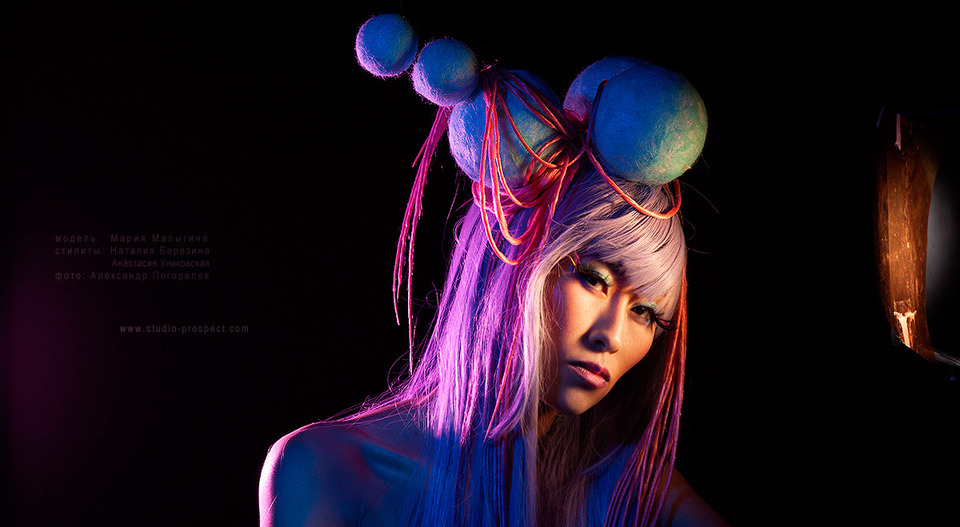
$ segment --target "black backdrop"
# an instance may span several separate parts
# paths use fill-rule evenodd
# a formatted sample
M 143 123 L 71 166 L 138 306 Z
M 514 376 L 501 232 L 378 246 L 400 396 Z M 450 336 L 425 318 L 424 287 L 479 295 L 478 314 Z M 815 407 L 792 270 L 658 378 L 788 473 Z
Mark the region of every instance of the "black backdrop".
M 443 2 L 351 2 L 331 8 L 177 6 L 76 8 L 15 13 L 8 36 L 10 101 L 3 157 L 3 344 L 5 525 L 255 524 L 259 468 L 269 445 L 286 432 L 354 405 L 385 388 L 391 373 L 404 368 L 405 328 L 395 323 L 390 298 L 391 262 L 416 155 L 435 112 L 413 92 L 408 78 L 377 80 L 356 65 L 352 48 L 356 30 L 370 15 L 399 11 L 414 25 L 422 41 L 448 36 L 468 43 L 482 61 L 537 72 L 561 95 L 580 69 L 606 55 L 632 55 L 681 72 L 698 88 L 708 108 L 710 128 L 702 160 L 686 175 L 683 214 L 691 237 L 689 365 L 678 466 L 700 493 L 735 525 L 946 524 L 954 523 L 960 387 L 947 370 L 892 344 L 877 298 L 872 255 L 872 144 L 880 111 L 957 109 L 947 22 L 942 13 L 879 12 L 839 15 L 817 10 L 768 13 L 728 8 L 615 8 L 601 1 L 569 7 L 498 2 L 454 8 Z M 428 187 L 416 256 L 415 286 L 423 334 L 449 245 L 451 203 L 467 197 L 444 143 Z M 209 260 L 209 278 L 197 280 L 90 280 L 90 273 L 138 271 L 113 267 L 111 249 L 162 246 L 209 252 L 209 256 L 157 258 Z M 145 333 L 147 326 L 247 326 L 245 333 L 185 334 Z M 197 237 L 198 241 L 153 242 L 152 235 Z M 146 237 L 144 242 L 111 241 L 110 235 Z M 140 324 L 139 335 L 120 331 Z

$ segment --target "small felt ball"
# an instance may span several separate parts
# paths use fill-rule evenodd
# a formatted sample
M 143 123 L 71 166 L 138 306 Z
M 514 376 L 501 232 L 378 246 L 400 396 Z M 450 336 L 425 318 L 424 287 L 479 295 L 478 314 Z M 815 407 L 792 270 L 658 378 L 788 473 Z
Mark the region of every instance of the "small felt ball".
M 626 70 L 647 64 L 645 61 L 630 57 L 609 57 L 593 63 L 581 72 L 571 84 L 564 98 L 563 108 L 568 118 L 580 124 L 586 124 L 598 88 L 601 83 Z
M 592 133 L 595 149 L 605 167 L 623 178 L 651 185 L 662 185 L 679 176 L 695 162 L 704 145 L 707 128 L 707 115 L 702 99 L 693 86 L 678 73 L 650 64 L 624 71 L 608 81 L 597 104 Z
M 453 107 L 448 126 L 448 140 L 452 154 L 458 165 L 472 180 L 479 181 L 483 137 L 486 120 L 486 104 L 483 90 L 477 90 L 470 100 Z M 506 114 L 501 107 L 498 113 L 500 143 L 499 156 L 504 176 L 511 187 L 516 187 L 525 183 L 526 170 L 535 160 L 521 142 L 507 118 Z M 559 133 L 546 125 L 533 113 L 509 90 L 502 93 L 507 108 L 523 139 L 535 152 Z M 560 107 L 560 100 L 544 81 L 526 71 L 513 70 L 509 71 L 538 91 L 556 107 Z M 492 170 L 489 159 L 485 168 L 484 183 L 490 186 Z
M 429 43 L 421 51 L 414 65 L 412 77 L 415 91 L 438 106 L 451 106 L 468 98 L 476 88 L 478 76 L 478 61 L 469 47 L 458 41 L 450 39 L 440 39 Z
M 355 48 L 358 61 L 363 68 L 374 75 L 382 77 L 396 76 L 406 71 L 413 62 L 416 56 L 418 41 L 416 34 L 408 22 L 398 15 L 394 14 L 385 14 L 373 17 L 363 24 L 357 34 Z

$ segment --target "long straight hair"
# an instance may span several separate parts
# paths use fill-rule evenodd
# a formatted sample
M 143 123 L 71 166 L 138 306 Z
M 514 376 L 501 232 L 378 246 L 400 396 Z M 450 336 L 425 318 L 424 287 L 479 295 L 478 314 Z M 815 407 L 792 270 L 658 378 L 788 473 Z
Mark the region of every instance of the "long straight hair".
M 411 375 L 350 420 L 391 405 L 412 404 L 421 426 L 428 434 L 418 479 L 426 485 L 412 489 L 400 521 L 413 525 L 652 525 L 660 510 L 674 462 L 681 402 L 685 353 L 685 272 L 686 250 L 679 214 L 665 221 L 638 213 L 591 170 L 579 173 L 559 206 L 543 248 L 536 256 L 515 266 L 505 264 L 490 248 L 479 207 L 471 206 L 458 226 L 452 255 L 431 335 Z M 537 441 L 538 410 L 544 389 L 541 352 L 549 335 L 546 304 L 551 275 L 562 260 L 574 253 L 594 256 L 623 270 L 625 280 L 643 296 L 663 299 L 674 331 L 659 330 L 650 353 L 615 385 L 602 401 L 580 416 L 558 416 L 544 440 Z M 671 200 L 662 188 L 630 184 L 622 188 L 649 210 L 667 210 Z M 512 219 L 511 229 L 522 230 L 529 216 L 521 212 Z M 519 254 L 513 247 L 507 256 Z

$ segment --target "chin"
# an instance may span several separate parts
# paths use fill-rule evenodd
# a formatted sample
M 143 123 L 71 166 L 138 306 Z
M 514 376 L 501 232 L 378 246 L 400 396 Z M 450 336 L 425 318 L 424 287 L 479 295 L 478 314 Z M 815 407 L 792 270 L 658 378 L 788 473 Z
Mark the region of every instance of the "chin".
M 589 410 L 599 402 L 602 397 L 590 397 L 586 394 L 576 393 L 561 393 L 555 400 L 546 403 L 561 415 L 574 416 L 580 415 Z

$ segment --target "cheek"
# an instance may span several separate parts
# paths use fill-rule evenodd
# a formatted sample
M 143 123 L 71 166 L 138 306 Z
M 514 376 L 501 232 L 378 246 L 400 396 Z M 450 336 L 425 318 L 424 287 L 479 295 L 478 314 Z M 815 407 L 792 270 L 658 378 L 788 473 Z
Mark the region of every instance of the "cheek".
M 582 316 L 577 308 L 578 295 L 582 289 L 581 284 L 561 275 L 550 282 L 548 286 L 544 310 L 544 324 L 543 347 L 538 358 L 541 364 L 541 369 L 548 399 L 558 392 L 561 374 L 561 367 L 570 353 L 577 345 L 578 336 L 577 332 Z
M 631 342 L 623 352 L 621 357 L 622 361 L 623 371 L 621 375 L 625 374 L 642 361 L 649 353 L 651 349 L 655 333 L 653 328 L 648 330 L 640 331 L 631 336 Z
M 568 277 L 560 279 L 553 289 L 552 302 L 553 319 L 555 323 L 555 334 L 566 340 L 575 339 L 587 331 L 591 318 L 595 318 L 596 300 L 592 294 L 585 290 L 584 286 L 577 280 Z

